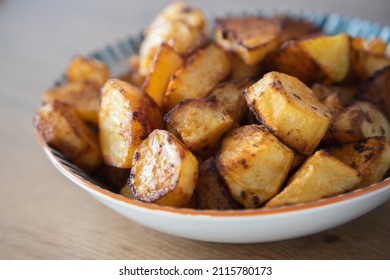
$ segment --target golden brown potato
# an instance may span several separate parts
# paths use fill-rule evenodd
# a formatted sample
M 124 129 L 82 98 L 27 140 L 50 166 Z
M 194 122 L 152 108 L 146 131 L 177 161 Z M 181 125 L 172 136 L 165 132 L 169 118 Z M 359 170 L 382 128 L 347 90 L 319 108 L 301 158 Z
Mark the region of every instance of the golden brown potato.
M 341 85 L 337 86 L 335 85 L 331 86 L 319 83 L 314 83 L 311 87 L 314 93 L 321 101 L 326 99 L 328 96 L 337 93 L 342 102 L 343 106 L 347 106 L 351 104 L 359 90 L 359 87 L 356 85 Z
M 359 141 L 341 145 L 340 147 L 334 147 L 329 149 L 329 153 L 333 156 L 337 158 L 358 171 L 361 175 L 363 180 L 358 187 L 364 187 L 380 181 L 390 167 L 390 152 L 388 140 L 382 136 L 373 137 L 365 138 Z
M 143 91 L 153 98 L 153 99 L 160 108 L 164 107 L 163 106 L 164 95 L 171 77 L 184 63 L 184 59 L 173 50 L 170 46 L 165 43 L 163 43 L 159 48 L 156 53 L 151 66 L 150 71 L 144 82 L 143 87 Z
M 237 123 L 241 123 L 241 122 L 248 110 L 243 92 L 251 85 L 253 84 L 253 80 L 246 79 L 244 80 L 237 80 L 225 82 L 218 84 L 206 98 L 214 99 L 221 103 L 224 108 L 227 112 Z
M 66 75 L 69 83 L 74 82 L 88 81 L 96 84 L 99 88 L 103 86 L 106 81 L 110 78 L 110 72 L 107 66 L 103 63 L 95 59 L 79 56 L 75 56 L 70 62 L 66 70 Z
M 279 72 L 269 72 L 261 79 L 246 90 L 244 94 L 248 105 L 255 114 L 258 120 L 270 129 L 283 142 L 303 155 L 310 155 L 315 149 L 325 134 L 331 122 L 331 115 L 327 107 L 319 101 L 312 91 L 296 78 Z
M 361 68 L 357 68 L 358 76 L 362 79 L 366 79 L 375 74 L 375 72 L 379 71 L 385 68 L 386 67 L 390 66 L 390 57 L 387 56 L 379 53 L 366 53 L 363 57 L 363 62 L 361 66 Z
M 278 193 L 282 184 L 291 168 L 294 156 L 292 150 L 283 144 L 271 133 L 267 131 L 265 127 L 258 125 L 248 125 L 235 129 L 224 136 L 216 156 L 216 167 L 226 183 L 233 198 L 245 207 L 248 208 L 258 207 L 264 202 Z
M 321 35 L 321 28 L 318 26 L 310 22 L 308 22 L 302 19 L 294 18 L 288 16 L 282 15 L 274 17 L 280 21 L 282 31 L 280 41 L 283 42 L 291 40 L 295 40 L 300 39 L 304 37 L 316 35 Z
M 330 131 L 339 143 L 346 143 L 373 136 L 386 136 L 387 139 L 390 139 L 390 125 L 388 121 L 381 111 L 376 106 L 371 103 L 363 101 L 359 101 L 344 109 L 333 122 Z
M 116 79 L 110 79 L 104 86 L 102 90 L 101 105 L 99 113 L 99 135 L 102 152 L 105 163 L 112 166 L 122 168 L 130 168 L 132 159 L 133 153 L 138 144 L 148 136 L 154 129 L 163 127 L 163 122 L 161 114 L 158 107 L 150 97 L 137 88 L 123 81 Z
M 386 43 L 379 38 L 376 37 L 372 38 L 355 37 L 351 37 L 350 40 L 351 40 L 351 44 L 354 49 L 366 52 L 375 53 L 385 54 L 387 46 Z
M 33 124 L 46 142 L 52 147 L 62 153 L 68 160 L 76 165 L 89 174 L 99 167 L 102 161 L 102 158 L 98 143 L 98 139 L 93 130 L 82 121 L 74 109 L 67 104 L 56 100 L 53 101 L 41 107 L 39 111 L 33 118 Z
M 92 123 L 96 125 L 98 121 L 98 114 L 100 103 L 100 88 L 96 84 L 88 82 L 73 82 L 47 89 L 44 95 L 43 100 L 44 103 L 49 103 L 54 100 L 57 100 L 66 103 L 76 110 L 79 116 L 85 121 Z
M 211 158 L 203 162 L 200 166 L 199 175 L 197 184 L 194 195 L 196 201 L 195 204 L 196 208 L 201 209 L 217 209 L 219 210 L 236 209 L 242 208 L 231 196 L 225 183 L 216 170 L 214 158 Z
M 198 162 L 195 156 L 174 136 L 167 131 L 156 129 L 138 146 L 134 154 L 133 161 L 133 166 L 130 173 L 129 183 L 135 198 L 142 201 L 151 202 L 162 205 L 167 205 L 177 207 L 187 206 L 190 202 L 197 182 L 198 174 Z
M 226 132 L 238 126 L 236 122 L 225 110 L 223 106 L 214 98 L 204 98 L 200 99 L 187 99 L 182 101 L 166 114 L 164 118 L 168 125 L 177 132 L 186 146 L 196 155 L 204 159 L 209 158 L 215 151 L 219 143 L 221 136 Z
M 189 98 L 200 98 L 206 96 L 213 87 L 229 75 L 231 67 L 229 59 L 227 55 L 223 49 L 212 43 L 206 47 L 197 51 L 196 53 L 189 58 L 183 66 L 176 71 L 168 85 L 166 93 L 165 107 L 167 112 L 182 100 Z
M 313 155 L 309 157 L 293 176 L 291 178 L 284 189 L 281 192 L 266 203 L 265 207 L 274 207 L 314 201 L 323 198 L 329 197 L 349 191 L 355 188 L 361 181 L 359 174 L 356 170 L 350 167 L 339 160 L 331 156 L 323 150 L 319 150 Z
M 383 69 L 377 72 L 371 77 L 363 83 L 357 96 L 357 98 L 363 100 L 371 102 L 375 105 L 385 114 L 388 119 L 390 119 L 390 66 L 388 66 Z
M 228 52 L 232 68 L 231 71 L 229 78 L 231 80 L 238 80 L 252 78 L 257 78 L 260 76 L 261 66 L 260 64 L 249 65 L 244 62 L 239 56 L 232 52 Z
M 251 16 L 239 17 L 220 18 L 215 20 L 215 35 L 217 43 L 222 46 L 225 50 L 235 52 L 247 65 L 254 65 L 260 63 L 266 55 L 276 50 L 278 46 L 281 32 L 280 24 L 277 20 L 266 18 Z

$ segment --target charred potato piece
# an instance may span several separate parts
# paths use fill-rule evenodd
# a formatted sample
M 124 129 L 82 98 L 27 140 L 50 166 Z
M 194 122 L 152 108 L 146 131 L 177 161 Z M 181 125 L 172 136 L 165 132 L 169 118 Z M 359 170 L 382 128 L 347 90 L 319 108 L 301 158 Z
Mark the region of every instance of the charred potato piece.
M 245 80 L 238 80 L 225 82 L 218 84 L 206 98 L 214 99 L 221 103 L 221 104 L 227 112 L 237 123 L 241 123 L 241 122 L 248 110 L 243 92 L 251 85 L 254 84 L 252 80 L 247 79 Z
M 261 66 L 260 64 L 249 65 L 244 62 L 239 56 L 232 52 L 230 52 L 229 55 L 230 60 L 232 67 L 231 73 L 229 77 L 230 80 L 238 80 L 250 78 L 256 78 L 260 76 Z
M 100 141 L 104 162 L 108 165 L 120 168 L 130 168 L 133 154 L 135 149 L 154 129 L 163 127 L 163 122 L 161 114 L 158 107 L 150 97 L 137 88 L 123 81 L 116 79 L 110 79 L 102 89 L 101 104 L 99 114 L 99 133 Z
M 267 131 L 265 127 L 258 125 L 248 125 L 236 129 L 228 133 L 223 139 L 216 155 L 216 166 L 219 173 L 226 183 L 233 198 L 242 205 L 247 208 L 257 207 L 278 193 L 282 184 L 291 168 L 294 156 L 293 151 L 283 144 L 271 133 Z
M 219 82 L 224 79 L 229 75 L 231 66 L 228 56 L 223 49 L 212 43 L 206 47 L 197 51 L 196 53 L 189 58 L 183 66 L 176 71 L 168 85 L 166 93 L 165 107 L 167 111 L 171 109 L 182 100 L 189 98 L 201 98 L 207 95 L 212 88 Z
M 201 209 L 215 209 L 219 210 L 238 209 L 242 208 L 231 196 L 223 180 L 218 173 L 215 164 L 214 158 L 210 158 L 202 163 L 200 166 L 198 182 L 194 194 L 196 202 L 196 208 Z
M 155 56 L 151 66 L 150 71 L 144 82 L 143 87 L 143 91 L 153 98 L 153 99 L 160 108 L 164 107 L 163 106 L 164 95 L 169 82 L 171 77 L 184 63 L 184 59 L 179 55 L 167 44 L 163 43 L 159 48 Z
M 93 83 L 87 82 L 74 82 L 47 89 L 44 95 L 43 102 L 45 103 L 49 103 L 54 100 L 57 100 L 66 103 L 76 110 L 78 114 L 83 120 L 91 123 L 96 125 L 98 121 L 98 114 L 100 103 L 100 88 Z
M 249 107 L 255 114 L 258 120 L 270 129 L 283 142 L 303 155 L 310 155 L 315 149 L 325 134 L 331 122 L 331 115 L 327 107 L 321 103 L 311 90 L 300 81 L 294 77 L 278 72 L 269 72 L 261 79 L 246 90 L 244 94 Z
M 388 66 L 383 69 L 375 73 L 375 74 L 362 84 L 360 91 L 357 97 L 359 99 L 372 102 L 375 105 L 385 114 L 388 119 L 390 119 L 390 66 Z
M 82 121 L 74 109 L 68 104 L 55 100 L 40 108 L 39 112 L 33 117 L 33 124 L 46 142 L 52 147 L 62 153 L 65 157 L 67 159 L 86 172 L 91 173 L 99 167 L 102 161 L 102 158 L 98 143 L 98 139 L 91 128 Z
M 381 136 L 371 137 L 363 139 L 359 141 L 341 145 L 340 147 L 334 147 L 329 149 L 329 153 L 351 167 L 357 170 L 362 177 L 362 181 L 358 187 L 364 187 L 380 181 L 390 167 L 390 151 L 388 141 L 385 137 Z
M 308 22 L 302 19 L 294 18 L 287 16 L 276 16 L 276 19 L 280 21 L 282 31 L 280 41 L 283 42 L 291 40 L 295 40 L 300 39 L 304 37 L 316 35 L 321 35 L 321 28 L 318 26 L 310 22 Z
M 190 203 L 197 182 L 198 174 L 198 162 L 195 156 L 175 137 L 167 131 L 157 129 L 152 132 L 137 148 L 134 154 L 133 161 L 133 166 L 130 173 L 129 183 L 135 198 L 142 201 L 151 202 L 161 205 L 167 205 L 175 207 L 183 207 Z
M 69 83 L 75 82 L 86 81 L 96 84 L 99 88 L 103 86 L 106 81 L 110 78 L 110 72 L 107 66 L 103 63 L 95 59 L 79 56 L 75 56 L 70 62 L 66 70 L 66 75 Z
M 222 46 L 226 50 L 235 52 L 247 65 L 254 65 L 260 63 L 266 55 L 276 50 L 279 44 L 281 29 L 278 21 L 273 19 L 251 16 L 239 18 L 232 17 L 228 18 L 220 18 L 215 21 L 215 35 L 217 43 Z
M 329 197 L 349 191 L 353 189 L 361 182 L 361 178 L 358 172 L 341 161 L 331 156 L 323 150 L 319 150 L 313 155 L 309 157 L 293 176 L 291 178 L 284 189 L 281 192 L 266 203 L 265 207 L 274 207 L 314 201 L 323 198 Z
M 204 159 L 210 157 L 215 151 L 219 143 L 221 136 L 226 132 L 238 126 L 236 122 L 225 110 L 217 100 L 208 98 L 201 99 L 187 99 L 182 101 L 170 111 L 166 114 L 164 118 L 167 123 L 172 128 L 178 133 L 186 146 L 196 155 Z
M 346 143 L 356 141 L 363 138 L 374 136 L 386 136 L 387 139 L 390 139 L 390 125 L 388 121 L 381 111 L 376 106 L 371 103 L 363 101 L 359 101 L 344 109 L 337 117 L 334 121 L 330 129 L 331 132 L 339 143 Z

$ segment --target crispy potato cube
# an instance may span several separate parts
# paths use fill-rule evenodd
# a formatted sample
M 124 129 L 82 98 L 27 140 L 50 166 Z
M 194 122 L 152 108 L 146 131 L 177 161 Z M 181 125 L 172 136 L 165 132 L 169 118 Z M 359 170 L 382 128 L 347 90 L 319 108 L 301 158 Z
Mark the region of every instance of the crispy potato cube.
M 197 51 L 196 53 L 189 58 L 183 66 L 176 71 L 168 85 L 166 93 L 166 101 L 165 106 L 167 111 L 171 109 L 182 100 L 189 98 L 201 98 L 207 95 L 212 88 L 219 82 L 224 79 L 229 75 L 231 67 L 229 59 L 227 55 L 223 49 L 212 43 L 206 47 Z
M 187 206 L 190 202 L 197 182 L 198 174 L 198 162 L 195 156 L 175 137 L 167 131 L 156 129 L 138 146 L 134 154 L 133 161 L 133 166 L 130 173 L 129 183 L 135 198 L 142 201 L 151 202 L 161 205 L 167 205 L 177 207 Z
M 315 62 L 322 70 L 330 81 L 335 82 L 341 81 L 348 75 L 350 64 L 350 41 L 348 35 L 344 34 L 340 34 L 332 36 L 322 36 L 300 40 L 298 44 Z
M 359 99 L 372 102 L 375 105 L 385 114 L 388 119 L 390 119 L 390 66 L 388 66 L 383 69 L 375 73 L 375 74 L 362 84 L 360 91 L 357 97 Z
M 218 84 L 206 98 L 214 99 L 221 103 L 224 108 L 227 112 L 237 123 L 241 123 L 241 122 L 248 110 L 243 92 L 251 85 L 253 84 L 253 80 L 246 79 L 244 80 L 237 80 L 225 82 Z
M 150 71 L 144 82 L 143 87 L 143 91 L 153 98 L 153 99 L 161 109 L 163 105 L 164 96 L 165 92 L 171 77 L 184 63 L 184 59 L 179 55 L 167 44 L 163 43 L 160 47 L 155 55 L 153 62 L 151 66 Z
M 380 181 L 390 167 L 390 152 L 388 140 L 382 136 L 378 136 L 374 137 L 365 138 L 359 141 L 341 145 L 340 147 L 334 147 L 329 149 L 329 153 L 351 167 L 357 170 L 362 177 L 362 181 L 357 187 L 364 187 Z
M 291 178 L 284 189 L 281 192 L 266 203 L 265 207 L 274 207 L 314 201 L 319 199 L 333 196 L 352 190 L 360 183 L 361 179 L 357 171 L 322 150 L 309 157 L 293 176 Z
M 162 43 L 166 43 L 173 48 L 174 51 L 183 56 L 187 57 L 192 54 L 198 49 L 206 45 L 209 41 L 209 37 L 201 30 L 191 26 L 182 21 L 177 20 L 175 21 L 167 21 L 157 25 L 148 31 L 144 40 L 141 45 L 139 54 L 140 56 L 139 73 L 141 76 L 145 76 L 149 73 L 153 60 L 155 54 Z
M 243 79 L 256 78 L 261 75 L 260 74 L 261 66 L 260 64 L 249 65 L 244 62 L 240 57 L 233 52 L 228 52 L 232 68 L 231 71 L 229 78 L 231 80 L 239 80 Z
M 313 23 L 300 19 L 283 15 L 281 16 L 276 16 L 276 19 L 280 21 L 282 31 L 280 41 L 283 42 L 291 40 L 295 40 L 300 39 L 304 37 L 316 35 L 321 35 L 321 28 Z
M 222 46 L 225 50 L 234 52 L 244 60 L 247 65 L 254 65 L 260 63 L 266 55 L 276 50 L 279 44 L 281 29 L 278 21 L 273 19 L 251 16 L 239 18 L 232 17 L 215 19 L 215 35 L 217 43 Z
M 224 136 L 219 149 L 216 155 L 216 167 L 226 183 L 233 198 L 245 207 L 248 208 L 258 207 L 264 202 L 278 193 L 282 184 L 291 168 L 294 156 L 293 151 L 282 143 L 271 133 L 267 131 L 265 127 L 258 125 L 247 125 L 233 130 Z
M 236 209 L 242 208 L 231 196 L 226 185 L 223 181 L 218 172 L 215 166 L 215 161 L 213 157 L 203 162 L 200 166 L 199 175 L 197 184 L 194 195 L 196 202 L 195 201 L 196 208 L 201 209 L 217 209 L 219 210 Z
M 371 103 L 363 101 L 359 101 L 344 109 L 333 122 L 330 131 L 339 143 L 346 143 L 356 141 L 363 138 L 374 136 L 386 136 L 387 139 L 390 139 L 390 125 L 388 121 L 381 111 L 376 106 Z
M 186 146 L 196 155 L 204 159 L 210 157 L 215 151 L 219 143 L 221 136 L 226 132 L 238 126 L 236 122 L 225 110 L 218 101 L 212 98 L 205 98 L 201 99 L 187 99 L 182 101 L 170 111 L 166 114 L 164 118 L 167 123 L 171 127 L 178 133 Z
M 54 100 L 57 100 L 66 103 L 76 110 L 78 114 L 83 120 L 91 123 L 96 125 L 98 121 L 98 114 L 100 103 L 100 88 L 93 83 L 87 82 L 74 82 L 47 89 L 44 95 L 43 100 L 44 103 L 49 103 Z
M 107 165 L 122 168 L 130 168 L 134 150 L 154 129 L 163 127 L 163 122 L 161 114 L 158 107 L 150 97 L 137 88 L 123 81 L 115 79 L 110 79 L 102 89 L 101 104 L 99 114 L 99 129 L 100 143 L 104 160 Z
M 67 159 L 86 172 L 91 173 L 99 167 L 102 161 L 102 158 L 98 143 L 98 139 L 92 129 L 82 121 L 74 109 L 68 104 L 55 100 L 41 107 L 39 111 L 33 118 L 33 124 L 46 142 L 52 147 L 62 153 L 65 157 Z
M 248 105 L 255 114 L 258 120 L 270 129 L 279 139 L 303 155 L 310 155 L 321 141 L 331 122 L 331 115 L 327 107 L 319 101 L 312 91 L 296 78 L 279 72 L 269 72 L 261 79 L 246 90 L 244 94 Z
M 66 75 L 69 82 L 73 82 L 88 81 L 96 84 L 99 88 L 103 86 L 106 81 L 110 78 L 110 72 L 107 66 L 103 63 L 95 59 L 79 56 L 75 56 L 70 62 L 66 70 Z

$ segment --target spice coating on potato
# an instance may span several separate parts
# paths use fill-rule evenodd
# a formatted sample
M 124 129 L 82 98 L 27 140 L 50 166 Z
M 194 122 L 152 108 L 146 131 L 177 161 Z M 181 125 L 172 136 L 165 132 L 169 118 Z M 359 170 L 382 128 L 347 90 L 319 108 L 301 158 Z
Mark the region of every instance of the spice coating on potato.
M 137 148 L 134 154 L 133 161 L 133 166 L 130 173 L 129 183 L 135 198 L 143 201 L 152 202 L 157 204 L 178 207 L 186 206 L 190 203 L 196 184 L 198 176 L 198 162 L 194 155 L 174 136 L 166 130 L 154 130 Z
M 265 207 L 274 207 L 314 201 L 323 198 L 340 194 L 353 189 L 360 183 L 361 179 L 357 171 L 322 150 L 320 150 L 308 158 L 299 169 L 291 178 L 284 189 L 276 196 L 266 203 Z
M 98 143 L 98 139 L 90 127 L 85 124 L 79 117 L 74 109 L 67 104 L 56 100 L 51 102 L 40 108 L 39 112 L 33 117 L 33 124 L 44 139 L 49 145 L 59 151 L 70 161 L 88 173 L 92 172 L 98 168 L 102 161 L 102 158 Z
M 247 208 L 257 207 L 270 198 L 277 194 L 291 167 L 294 156 L 292 150 L 283 144 L 271 133 L 266 130 L 263 126 L 257 125 L 247 125 L 233 130 L 224 136 L 216 156 L 216 166 L 220 174 L 226 183 L 233 198 L 242 205 Z
M 110 79 L 104 86 L 102 90 L 101 105 L 99 113 L 99 131 L 100 141 L 104 162 L 109 165 L 122 168 L 130 168 L 133 154 L 136 147 L 140 143 L 156 128 L 163 128 L 163 122 L 161 114 L 157 106 L 151 98 L 137 88 L 123 81 L 115 79 Z
M 279 72 L 269 72 L 261 79 L 246 90 L 244 94 L 249 107 L 255 114 L 258 120 L 270 129 L 283 142 L 297 151 L 305 155 L 310 155 L 315 149 L 322 139 L 330 124 L 331 119 L 331 115 L 327 107 L 319 101 L 312 91 L 296 78 Z

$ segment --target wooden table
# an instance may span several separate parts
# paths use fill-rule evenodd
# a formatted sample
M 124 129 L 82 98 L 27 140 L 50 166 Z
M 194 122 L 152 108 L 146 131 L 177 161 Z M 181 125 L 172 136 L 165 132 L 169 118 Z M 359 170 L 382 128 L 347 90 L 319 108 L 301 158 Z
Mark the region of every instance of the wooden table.
M 84 1 L 70 0 L 56 1 L 42 0 L 36 1 L 0 0 L 0 148 L 0 259 L 390 259 L 390 201 L 368 214 L 340 227 L 307 237 L 282 242 L 248 245 L 213 244 L 182 239 L 154 231 L 132 222 L 108 209 L 62 176 L 47 160 L 38 145 L 31 122 L 31 117 L 39 106 L 43 92 L 62 71 L 71 57 L 76 54 L 87 54 L 96 48 L 123 38 L 142 29 L 168 1 L 131 1 L 127 0 L 97 1 Z M 389 0 L 323 1 L 274 0 L 266 1 L 188 1 L 205 10 L 208 16 L 236 10 L 256 10 L 262 8 L 293 8 L 335 12 L 362 17 L 390 26 L 390 4 Z

